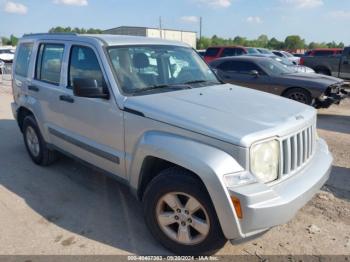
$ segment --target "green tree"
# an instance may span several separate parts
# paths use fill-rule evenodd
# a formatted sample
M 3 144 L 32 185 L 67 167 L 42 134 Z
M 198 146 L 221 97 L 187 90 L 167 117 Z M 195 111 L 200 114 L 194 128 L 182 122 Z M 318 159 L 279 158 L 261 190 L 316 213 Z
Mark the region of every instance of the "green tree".
M 304 39 L 301 39 L 301 37 L 297 35 L 289 35 L 291 36 L 287 36 L 285 40 L 285 48 L 291 50 L 293 50 L 305 48 L 306 44 Z
M 57 26 L 58 27 L 54 27 L 49 30 L 49 33 L 70 33 L 87 34 L 101 34 L 102 32 L 102 30 L 100 29 L 91 28 L 87 30 L 88 29 L 83 28 L 79 28 L 77 27 L 73 28 L 69 27 L 65 27 Z
M 274 37 L 270 39 L 267 45 L 267 48 L 272 49 L 274 49 L 279 50 L 284 48 L 284 42 L 278 40 Z
M 264 35 L 260 35 L 256 41 L 257 46 L 264 48 L 266 48 L 269 42 L 269 40 L 268 36 L 263 34 Z

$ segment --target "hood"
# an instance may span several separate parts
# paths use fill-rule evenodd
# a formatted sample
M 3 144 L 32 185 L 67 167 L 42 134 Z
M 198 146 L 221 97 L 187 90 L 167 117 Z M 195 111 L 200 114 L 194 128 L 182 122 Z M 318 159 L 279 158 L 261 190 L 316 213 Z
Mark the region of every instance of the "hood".
M 266 93 L 242 87 L 226 84 L 207 87 L 140 96 L 128 97 L 125 101 L 124 107 L 141 112 L 147 117 L 156 120 L 178 127 L 208 136 L 237 145 L 248 147 L 255 141 L 269 137 L 276 136 L 283 136 L 296 131 L 315 120 L 316 111 L 313 108 L 294 101 Z
M 14 54 L 8 53 L 2 53 L 4 54 L 0 54 L 0 60 L 7 61 L 12 61 L 14 58 Z
M 327 87 L 334 84 L 338 83 L 343 82 L 343 80 L 335 77 L 318 74 L 302 73 L 297 72 L 295 73 L 281 75 L 281 78 L 286 78 L 290 80 L 301 81 L 305 83 L 309 83 L 310 85 L 317 84 Z

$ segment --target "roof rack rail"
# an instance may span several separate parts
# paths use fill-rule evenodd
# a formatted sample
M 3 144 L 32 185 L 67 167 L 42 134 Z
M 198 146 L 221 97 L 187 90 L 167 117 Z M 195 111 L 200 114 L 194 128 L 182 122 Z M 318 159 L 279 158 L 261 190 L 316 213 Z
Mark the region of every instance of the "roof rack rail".
M 78 36 L 78 34 L 73 32 L 55 32 L 53 33 L 36 33 L 24 34 L 23 37 L 36 36 L 54 35 L 63 35 L 63 36 L 65 35 L 70 36 L 75 35 L 73 36 Z

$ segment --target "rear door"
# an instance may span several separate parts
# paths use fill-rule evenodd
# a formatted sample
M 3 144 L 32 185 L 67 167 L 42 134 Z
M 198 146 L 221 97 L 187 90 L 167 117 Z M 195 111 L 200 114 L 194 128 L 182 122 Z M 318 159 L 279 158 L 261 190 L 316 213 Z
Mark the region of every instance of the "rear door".
M 60 109 L 60 105 L 57 96 L 63 87 L 63 84 L 61 76 L 64 55 L 66 51 L 66 45 L 64 42 L 56 41 L 40 41 L 36 43 L 34 50 L 36 55 L 34 59 L 35 64 L 32 68 L 31 77 L 27 84 L 28 100 L 31 107 L 32 107 L 45 139 L 48 143 L 52 143 L 51 137 L 47 131 L 53 126 L 64 126 Z
M 220 54 L 221 48 L 217 47 L 209 47 L 206 51 L 204 56 L 204 60 L 208 63 L 214 60 L 220 56 Z

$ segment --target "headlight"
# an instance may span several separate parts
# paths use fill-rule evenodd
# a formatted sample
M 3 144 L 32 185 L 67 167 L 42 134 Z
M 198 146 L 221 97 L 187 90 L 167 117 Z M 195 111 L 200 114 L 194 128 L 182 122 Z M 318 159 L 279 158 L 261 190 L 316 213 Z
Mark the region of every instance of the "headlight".
M 251 174 L 248 172 L 239 172 L 241 173 L 237 173 L 226 175 L 224 177 L 226 186 L 231 188 L 243 185 L 250 184 L 256 182 L 256 178 Z
M 278 178 L 279 160 L 280 149 L 279 148 L 279 141 L 275 140 L 264 142 L 252 146 L 250 154 L 251 168 L 252 173 L 263 182 L 265 183 L 273 181 Z

